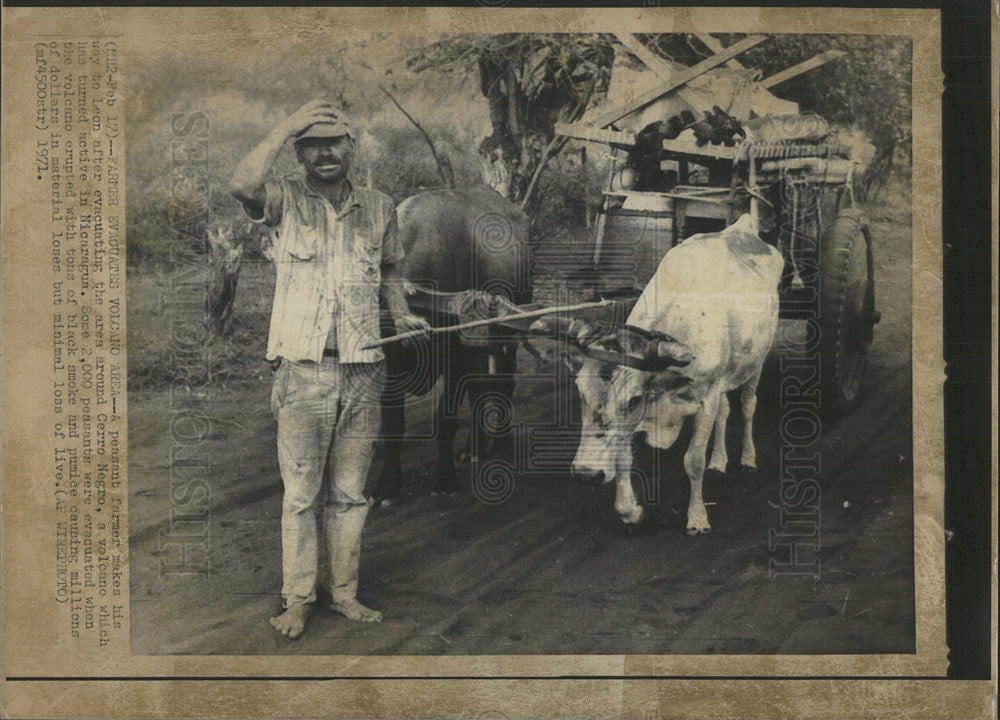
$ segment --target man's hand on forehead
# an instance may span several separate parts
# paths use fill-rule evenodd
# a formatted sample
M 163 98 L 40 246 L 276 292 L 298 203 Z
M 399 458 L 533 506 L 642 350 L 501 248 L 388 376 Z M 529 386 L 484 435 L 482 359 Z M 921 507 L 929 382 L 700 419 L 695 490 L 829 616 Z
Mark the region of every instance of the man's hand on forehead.
M 329 101 L 318 99 L 305 104 L 300 110 L 307 110 L 313 115 L 324 120 L 338 120 L 341 114 Z
M 285 120 L 284 124 L 289 135 L 296 135 L 316 123 L 335 123 L 340 117 L 340 113 L 327 101 L 318 99 L 309 102 L 302 106 Z

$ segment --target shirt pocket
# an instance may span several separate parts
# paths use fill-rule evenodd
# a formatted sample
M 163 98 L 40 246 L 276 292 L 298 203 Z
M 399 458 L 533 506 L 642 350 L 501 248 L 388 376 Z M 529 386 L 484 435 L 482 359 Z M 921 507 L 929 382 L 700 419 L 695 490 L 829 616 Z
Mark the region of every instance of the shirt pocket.
M 292 228 L 284 244 L 285 250 L 293 261 L 310 261 L 315 259 L 319 243 L 320 232 L 318 228 L 305 226 Z

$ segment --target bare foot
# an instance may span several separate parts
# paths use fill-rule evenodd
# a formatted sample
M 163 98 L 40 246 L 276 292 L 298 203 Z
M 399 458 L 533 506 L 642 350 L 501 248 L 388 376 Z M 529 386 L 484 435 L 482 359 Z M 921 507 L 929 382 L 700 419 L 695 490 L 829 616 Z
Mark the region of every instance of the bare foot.
M 382 615 L 379 611 L 366 607 L 354 598 L 339 602 L 335 601 L 331 603 L 331 609 L 339 613 L 352 620 L 364 622 L 382 622 Z
M 269 623 L 279 632 L 292 640 L 297 640 L 303 633 L 306 621 L 310 612 L 310 606 L 307 604 L 298 604 L 290 607 L 278 616 L 269 619 Z

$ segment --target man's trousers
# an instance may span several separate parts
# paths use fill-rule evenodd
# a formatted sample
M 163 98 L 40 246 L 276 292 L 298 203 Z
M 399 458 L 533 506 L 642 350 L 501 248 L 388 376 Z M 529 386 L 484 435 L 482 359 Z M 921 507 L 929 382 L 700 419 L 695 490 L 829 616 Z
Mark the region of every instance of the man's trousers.
M 275 374 L 271 405 L 278 422 L 277 441 L 280 470 L 284 487 L 281 522 L 283 574 L 282 596 L 286 607 L 316 601 L 316 587 L 328 578 L 333 602 L 348 600 L 356 596 L 361 536 L 368 508 L 363 489 L 380 429 L 380 395 L 385 379 L 385 362 L 341 364 L 334 358 L 324 358 L 321 363 L 283 361 Z

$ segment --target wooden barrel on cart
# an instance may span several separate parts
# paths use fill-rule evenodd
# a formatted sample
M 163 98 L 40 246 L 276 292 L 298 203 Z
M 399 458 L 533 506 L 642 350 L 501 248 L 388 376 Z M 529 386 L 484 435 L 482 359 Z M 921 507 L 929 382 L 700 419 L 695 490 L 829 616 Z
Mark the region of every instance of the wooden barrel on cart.
M 627 197 L 620 207 L 607 209 L 597 262 L 602 289 L 629 287 L 642 289 L 652 277 L 665 253 L 672 247 L 674 232 L 674 212 L 672 199 L 661 196 L 653 197 L 636 194 Z

